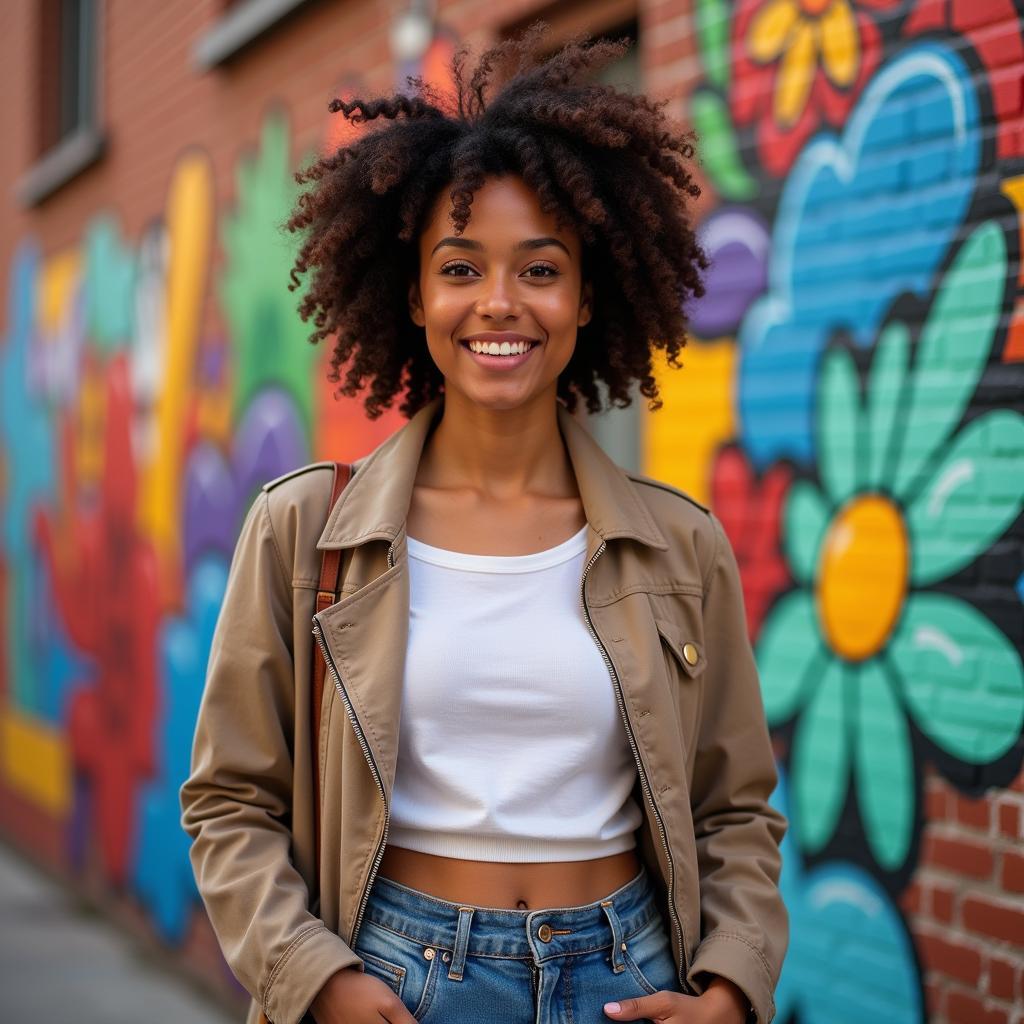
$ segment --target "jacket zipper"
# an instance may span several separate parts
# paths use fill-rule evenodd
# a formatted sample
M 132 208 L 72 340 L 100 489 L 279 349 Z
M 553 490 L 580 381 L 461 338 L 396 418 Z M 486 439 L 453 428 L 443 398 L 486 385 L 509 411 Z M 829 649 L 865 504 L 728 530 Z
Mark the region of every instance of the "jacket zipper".
M 685 935 L 677 915 L 673 896 L 674 880 L 674 867 L 662 818 L 644 769 L 623 697 L 619 679 L 605 647 L 592 622 L 586 598 L 586 579 L 591 567 L 605 549 L 607 542 L 603 540 L 585 567 L 581 578 L 581 600 L 588 628 L 599 648 L 613 680 L 617 699 L 642 784 L 655 816 L 669 866 L 668 902 L 679 951 L 679 981 L 684 991 L 688 993 L 693 991 L 684 978 L 689 963 L 685 943 Z
M 347 714 L 356 734 L 385 806 L 385 821 L 383 833 L 374 858 L 367 885 L 364 889 L 349 946 L 354 948 L 368 900 L 387 841 L 389 826 L 390 810 L 385 789 L 360 724 L 349 699 L 336 666 L 323 638 L 322 627 L 315 617 L 313 623 L 313 632 L 327 664 L 334 678 L 336 688 L 344 703 Z M 387 557 L 389 569 L 394 566 L 393 545 L 388 548 Z

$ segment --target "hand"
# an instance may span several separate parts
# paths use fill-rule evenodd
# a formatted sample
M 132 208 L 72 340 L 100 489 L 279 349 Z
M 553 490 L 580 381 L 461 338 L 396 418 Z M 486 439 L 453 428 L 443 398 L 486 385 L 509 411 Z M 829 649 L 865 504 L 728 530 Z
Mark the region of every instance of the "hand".
M 745 1024 L 749 1003 L 743 991 L 728 979 L 715 974 L 702 995 L 696 997 L 669 991 L 661 991 L 645 997 L 623 999 L 616 1003 L 605 1004 L 605 1015 L 614 1020 L 628 1021 L 647 1019 L 664 1024 Z M 616 1012 L 610 1009 L 614 1006 L 620 1007 Z
M 415 1020 L 394 991 L 380 979 L 360 970 L 358 965 L 336 971 L 316 995 L 309 1008 L 317 1024 L 381 1024 L 381 1018 L 393 1024 L 415 1024 Z

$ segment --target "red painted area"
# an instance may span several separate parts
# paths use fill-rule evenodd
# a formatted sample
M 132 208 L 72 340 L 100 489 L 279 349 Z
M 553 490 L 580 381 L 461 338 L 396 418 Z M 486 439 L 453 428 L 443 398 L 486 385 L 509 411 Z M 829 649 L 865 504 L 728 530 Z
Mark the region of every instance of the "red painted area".
M 153 745 L 156 716 L 156 632 L 159 622 L 159 576 L 155 551 L 136 529 L 136 478 L 129 433 L 132 405 L 127 357 L 122 353 L 112 358 L 106 368 L 106 411 L 103 444 L 103 470 L 98 493 L 88 493 L 74 480 L 71 485 L 73 513 L 66 525 L 54 524 L 43 510 L 34 519 L 38 545 L 51 569 L 57 606 L 73 644 L 96 663 L 96 685 L 76 689 L 69 702 L 68 735 L 74 769 L 89 781 L 93 827 L 98 836 L 104 872 L 115 886 L 124 883 L 131 861 L 137 787 L 154 772 Z M 72 559 L 57 559 L 55 530 L 70 529 Z
M 711 479 L 711 503 L 713 510 L 720 519 L 732 545 L 741 570 L 749 634 L 752 644 L 756 638 L 768 608 L 778 593 L 792 583 L 781 550 L 782 508 L 791 478 L 791 470 L 781 465 L 770 468 L 758 481 L 741 447 L 731 446 L 721 450 L 714 463 Z

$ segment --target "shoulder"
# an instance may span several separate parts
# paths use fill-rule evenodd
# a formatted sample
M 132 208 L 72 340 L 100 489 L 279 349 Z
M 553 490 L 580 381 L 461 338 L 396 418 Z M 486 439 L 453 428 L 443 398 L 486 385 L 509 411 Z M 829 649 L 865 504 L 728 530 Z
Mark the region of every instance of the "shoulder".
M 681 557 L 689 570 L 696 570 L 702 580 L 706 580 L 717 554 L 719 542 L 719 527 L 717 518 L 708 505 L 699 501 L 685 490 L 659 479 L 637 472 L 624 469 L 625 474 L 633 484 L 637 493 L 668 542 L 675 557 Z
M 276 490 L 289 482 L 312 473 L 322 473 L 328 470 L 333 476 L 334 462 L 330 461 L 319 461 L 300 466 L 262 484 L 261 490 L 265 492 Z M 306 481 L 293 486 L 301 487 L 305 485 L 308 486 L 310 482 Z M 313 486 L 317 485 L 313 481 Z
M 320 555 L 316 545 L 325 527 L 334 478 L 334 461 L 324 460 L 302 465 L 263 483 L 257 498 L 265 501 L 270 526 L 284 562 L 289 566 L 293 580 L 310 580 L 318 576 Z M 356 468 L 363 460 L 359 458 L 351 463 Z
M 635 483 L 646 489 L 646 496 L 650 500 L 663 502 L 674 510 L 678 507 L 676 503 L 679 499 L 687 503 L 706 516 L 710 516 L 710 509 L 681 488 L 676 487 L 658 479 L 632 471 L 626 470 L 626 475 Z M 667 496 L 662 498 L 658 492 Z

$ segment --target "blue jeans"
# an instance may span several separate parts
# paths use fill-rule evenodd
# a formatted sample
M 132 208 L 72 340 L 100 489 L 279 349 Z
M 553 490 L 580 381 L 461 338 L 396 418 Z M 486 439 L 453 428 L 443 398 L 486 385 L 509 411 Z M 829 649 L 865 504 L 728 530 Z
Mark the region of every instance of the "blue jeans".
M 604 1002 L 680 989 L 668 934 L 645 866 L 637 876 L 599 901 L 584 905 L 533 910 L 490 908 L 445 901 L 380 875 L 375 879 L 354 949 L 364 961 L 366 971 L 389 985 L 420 1024 L 598 1024 L 612 1020 L 603 1011 Z

